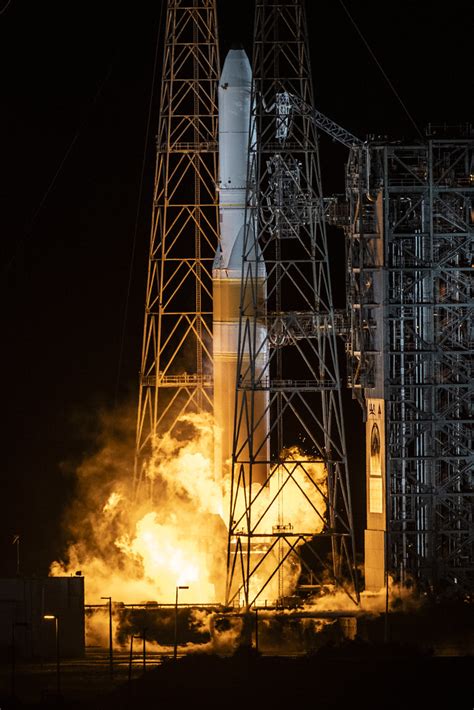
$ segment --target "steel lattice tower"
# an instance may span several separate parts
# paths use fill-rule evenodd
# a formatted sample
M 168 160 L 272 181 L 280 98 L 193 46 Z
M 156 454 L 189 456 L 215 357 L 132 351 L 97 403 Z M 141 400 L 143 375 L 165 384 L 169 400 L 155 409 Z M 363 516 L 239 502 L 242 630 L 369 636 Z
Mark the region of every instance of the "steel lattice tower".
M 192 412 L 212 412 L 212 301 L 211 268 L 218 244 L 217 181 L 217 83 L 220 74 L 215 0 L 168 0 L 165 31 L 155 178 L 140 381 L 136 447 L 135 488 L 143 481 L 143 468 L 156 436 L 173 429 L 180 415 Z
M 245 238 L 242 275 L 238 373 L 233 451 L 231 505 L 228 552 L 227 602 L 250 606 L 270 593 L 270 585 L 278 579 L 277 594 L 284 605 L 285 577 L 298 564 L 301 570 L 297 590 L 317 591 L 325 581 L 343 585 L 355 597 L 354 539 L 341 400 L 341 391 L 326 233 L 324 224 L 317 138 L 311 110 L 313 99 L 304 9 L 302 0 L 279 2 L 256 1 L 253 64 L 254 76 Z M 289 521 L 286 511 L 286 495 L 291 488 L 299 494 L 305 523 Z M 316 460 L 326 471 L 324 482 L 314 474 Z M 289 454 L 288 447 L 298 443 L 300 454 Z M 269 496 L 267 505 L 261 505 L 264 495 Z
M 350 206 L 350 225 L 347 230 L 349 290 L 349 308 L 352 321 L 350 351 L 352 381 L 367 415 L 367 474 L 366 587 L 374 590 L 384 585 L 387 571 L 402 582 L 414 581 L 423 588 L 439 592 L 446 588 L 471 590 L 474 582 L 473 429 L 474 327 L 473 323 L 474 249 L 474 141 L 467 131 L 454 138 L 439 132 L 422 141 L 405 145 L 368 144 L 365 148 L 352 148 L 347 173 L 347 193 Z

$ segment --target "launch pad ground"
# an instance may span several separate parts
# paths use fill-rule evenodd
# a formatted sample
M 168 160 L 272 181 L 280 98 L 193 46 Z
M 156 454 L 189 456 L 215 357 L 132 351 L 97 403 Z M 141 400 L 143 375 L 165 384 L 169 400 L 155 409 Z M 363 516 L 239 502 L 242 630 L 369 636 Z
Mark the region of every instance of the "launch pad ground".
M 83 660 L 64 663 L 61 669 L 61 697 L 55 693 L 55 664 L 28 664 L 18 669 L 16 680 L 16 701 L 12 700 L 9 690 L 10 674 L 8 667 L 2 667 L 2 687 L 0 699 L 2 709 L 58 706 L 70 708 L 123 709 L 144 707 L 163 707 L 171 702 L 176 707 L 239 707 L 247 701 L 252 708 L 255 701 L 271 700 L 273 704 L 313 700 L 317 708 L 346 708 L 350 706 L 373 708 L 413 708 L 422 701 L 424 707 L 471 708 L 474 697 L 472 686 L 472 657 L 433 657 L 420 655 L 416 650 L 394 645 L 382 646 L 367 646 L 360 642 L 354 642 L 346 647 L 304 657 L 259 657 L 252 653 L 241 652 L 230 658 L 197 654 L 166 661 L 159 665 L 151 664 L 144 674 L 141 664 L 135 664 L 130 682 L 128 678 L 128 665 L 125 653 L 118 658 L 113 681 L 108 675 L 106 653 L 99 658 L 96 652 Z
M 472 605 L 460 604 L 407 613 L 390 613 L 388 629 L 383 615 L 371 619 L 358 617 L 358 637 L 352 641 L 328 642 L 312 652 L 292 655 L 283 648 L 280 655 L 265 655 L 244 647 L 227 657 L 197 651 L 181 656 L 174 663 L 172 655 L 147 652 L 145 670 L 139 647 L 135 652 L 130 676 L 128 651 L 114 651 L 114 675 L 110 678 L 107 648 L 88 647 L 83 659 L 61 659 L 61 697 L 56 696 L 57 668 L 54 658 L 45 663 L 16 660 L 13 678 L 10 657 L 3 658 L 0 668 L 0 706 L 3 710 L 26 707 L 60 707 L 123 710 L 146 706 L 159 708 L 172 703 L 174 707 L 254 707 L 254 701 L 270 701 L 277 707 L 300 701 L 311 701 L 314 708 L 340 708 L 355 707 L 400 708 L 417 707 L 471 709 L 474 703 L 474 691 L 472 683 L 473 657 L 473 624 Z M 388 642 L 382 641 L 387 631 L 391 635 Z M 12 677 L 16 698 L 12 700 Z

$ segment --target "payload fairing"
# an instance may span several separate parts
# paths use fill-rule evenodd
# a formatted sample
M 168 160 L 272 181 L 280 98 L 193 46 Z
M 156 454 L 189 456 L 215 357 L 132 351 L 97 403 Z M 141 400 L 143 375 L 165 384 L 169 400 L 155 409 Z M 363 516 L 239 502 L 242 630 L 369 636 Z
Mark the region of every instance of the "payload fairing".
M 263 260 L 256 258 L 252 227 L 248 222 L 250 210 L 246 210 L 247 187 L 252 163 L 249 153 L 255 142 L 251 119 L 252 74 L 249 61 L 244 49 L 231 49 L 225 59 L 218 91 L 219 113 L 219 192 L 220 244 L 213 266 L 213 327 L 214 349 L 214 415 L 217 427 L 215 439 L 214 462 L 216 480 L 221 480 L 225 472 L 229 471 L 233 448 L 235 397 L 238 368 L 240 377 L 250 384 L 268 377 L 268 350 L 265 345 L 266 335 L 264 318 L 257 320 L 262 346 L 252 359 L 247 351 L 239 355 L 239 320 L 241 307 L 249 308 L 254 300 L 261 304 L 265 304 L 265 268 Z M 255 397 L 254 435 L 262 444 L 258 456 L 261 466 L 253 467 L 253 478 L 262 484 L 266 480 L 269 457 L 268 426 L 269 422 L 268 393 L 264 389 Z M 257 294 L 241 293 L 243 267 L 253 269 L 253 284 Z M 246 457 L 243 447 L 247 444 L 243 441 L 235 443 L 241 459 Z

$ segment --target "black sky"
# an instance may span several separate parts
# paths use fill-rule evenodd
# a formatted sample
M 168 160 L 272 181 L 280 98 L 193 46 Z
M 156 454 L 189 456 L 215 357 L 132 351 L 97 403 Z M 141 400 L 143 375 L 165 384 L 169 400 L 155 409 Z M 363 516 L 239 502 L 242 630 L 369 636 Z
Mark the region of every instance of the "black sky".
M 117 398 L 119 408 L 134 409 L 136 403 L 154 160 L 154 139 L 158 117 L 158 86 L 155 92 L 136 247 L 122 366 L 117 391 L 117 376 L 124 311 L 141 172 L 156 38 L 162 3 L 81 0 L 71 2 L 14 0 L 0 17 L 1 93 L 1 280 L 3 407 L 1 478 L 0 575 L 15 573 L 12 533 L 22 534 L 22 571 L 42 574 L 61 549 L 60 518 L 73 493 L 73 469 L 94 448 L 100 410 L 111 411 Z M 397 3 L 346 0 L 345 4 L 417 125 L 422 129 L 429 121 L 453 124 L 472 120 L 472 45 L 474 14 L 470 0 L 453 0 L 439 9 L 433 2 L 403 0 Z M 370 133 L 411 140 L 414 128 L 337 0 L 308 2 L 308 21 L 317 107 L 360 137 Z M 253 4 L 248 0 L 218 0 L 222 53 L 236 40 L 250 49 Z M 323 182 L 327 194 L 343 191 L 345 150 L 322 139 Z M 359 412 L 353 407 L 348 411 L 351 421 Z

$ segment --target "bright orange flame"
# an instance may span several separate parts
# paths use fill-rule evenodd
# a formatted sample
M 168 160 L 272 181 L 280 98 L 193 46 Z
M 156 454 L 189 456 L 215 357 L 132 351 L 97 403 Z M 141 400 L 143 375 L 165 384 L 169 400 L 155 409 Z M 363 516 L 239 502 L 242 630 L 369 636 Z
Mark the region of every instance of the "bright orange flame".
M 176 525 L 159 523 L 157 513 L 149 512 L 137 523 L 134 536 L 131 540 L 125 536 L 116 541 L 117 546 L 124 554 L 136 557 L 142 563 L 144 577 L 157 585 L 160 601 L 171 602 L 174 598 L 176 586 L 189 585 L 192 591 L 192 598 L 196 601 L 215 601 L 215 589 L 211 581 L 205 552 L 186 530 L 181 531 Z
M 155 503 L 133 504 L 128 480 L 124 479 L 128 472 L 117 475 L 116 488 L 108 496 L 105 502 L 99 500 L 87 514 L 87 525 L 78 526 L 78 542 L 69 548 L 69 564 L 53 563 L 50 573 L 54 575 L 69 574 L 80 567 L 85 576 L 87 601 L 94 602 L 106 592 L 116 600 L 132 603 L 154 600 L 165 603 L 174 601 L 176 586 L 190 586 L 188 597 L 197 602 L 222 601 L 227 529 L 222 518 L 224 507 L 221 485 L 215 482 L 213 468 L 213 422 L 209 415 L 186 415 L 179 423 L 189 429 L 189 437 L 180 441 L 169 433 L 155 442 L 153 453 L 148 463 L 147 476 L 153 484 Z M 89 469 L 110 468 L 110 444 L 94 464 L 85 466 L 85 478 L 91 488 L 95 478 Z
M 153 454 L 148 464 L 147 475 L 154 488 L 154 504 L 132 505 L 125 472 L 105 501 L 98 501 L 88 518 L 89 537 L 81 539 L 69 549 L 69 565 L 54 563 L 51 568 L 51 574 L 69 574 L 79 567 L 85 574 L 87 600 L 92 603 L 106 593 L 118 601 L 136 603 L 152 600 L 167 603 L 174 601 L 176 586 L 189 586 L 188 597 L 191 602 L 223 602 L 227 535 L 225 511 L 229 509 L 230 481 L 218 482 L 214 478 L 213 455 L 214 426 L 210 415 L 187 415 L 179 422 L 189 430 L 189 438 L 179 440 L 169 433 L 155 442 Z M 269 485 L 263 488 L 254 487 L 253 494 L 259 493 L 252 512 L 254 522 L 259 518 L 258 532 L 271 534 L 276 526 L 285 526 L 306 532 L 317 533 L 323 528 L 326 511 L 326 472 L 321 462 L 309 462 L 297 448 L 288 450 L 285 463 L 271 473 Z M 286 593 L 292 593 L 300 568 L 291 560 L 284 568 Z M 270 599 L 277 598 L 278 592 L 270 587 L 266 589 Z M 87 480 L 92 487 L 96 480 L 87 469 Z M 110 469 L 110 454 L 108 450 L 105 462 Z M 103 460 L 99 458 L 94 465 L 98 468 Z M 79 533 L 87 526 L 81 525 Z
M 277 531 L 299 532 L 312 535 L 321 532 L 326 522 L 327 506 L 327 474 L 323 461 L 311 461 L 308 456 L 297 447 L 292 447 L 284 452 L 284 463 L 274 468 L 271 472 L 268 485 L 263 487 L 259 484 L 254 484 L 251 491 L 252 505 L 252 523 L 255 532 L 270 536 L 259 538 L 262 545 L 271 543 L 270 535 Z M 266 600 L 275 600 L 281 596 L 290 596 L 294 592 L 301 570 L 296 555 L 290 554 L 283 564 L 279 573 L 270 578 L 278 564 L 278 554 L 287 552 L 287 545 L 278 543 L 273 552 L 260 563 L 259 571 L 250 578 L 250 597 L 253 598 L 265 584 L 263 598 L 257 597 L 257 603 L 262 603 Z M 240 496 L 234 519 L 245 521 L 245 497 Z

